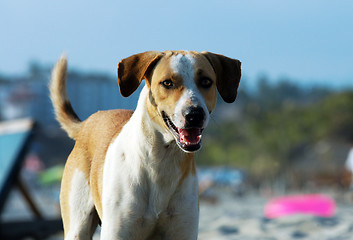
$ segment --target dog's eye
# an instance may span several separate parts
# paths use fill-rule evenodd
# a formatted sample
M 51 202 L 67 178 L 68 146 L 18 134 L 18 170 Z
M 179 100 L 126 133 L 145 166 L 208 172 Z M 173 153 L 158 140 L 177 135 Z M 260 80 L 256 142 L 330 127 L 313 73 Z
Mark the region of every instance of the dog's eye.
M 199 82 L 200 86 L 204 88 L 210 88 L 212 86 L 213 82 L 212 80 L 206 77 L 202 78 L 201 78 Z
M 173 81 L 169 79 L 165 80 L 160 83 L 166 88 L 169 89 L 173 87 L 174 85 Z

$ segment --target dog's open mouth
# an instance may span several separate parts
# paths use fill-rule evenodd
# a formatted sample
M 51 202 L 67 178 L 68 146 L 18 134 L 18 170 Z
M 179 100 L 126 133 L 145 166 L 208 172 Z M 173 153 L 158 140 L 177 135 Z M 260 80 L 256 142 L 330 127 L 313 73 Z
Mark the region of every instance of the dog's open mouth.
M 193 152 L 199 150 L 201 146 L 201 141 L 202 133 L 203 129 L 199 128 L 179 128 L 175 126 L 171 120 L 164 111 L 163 113 L 162 111 L 162 116 L 164 121 L 175 137 L 180 148 L 188 152 Z

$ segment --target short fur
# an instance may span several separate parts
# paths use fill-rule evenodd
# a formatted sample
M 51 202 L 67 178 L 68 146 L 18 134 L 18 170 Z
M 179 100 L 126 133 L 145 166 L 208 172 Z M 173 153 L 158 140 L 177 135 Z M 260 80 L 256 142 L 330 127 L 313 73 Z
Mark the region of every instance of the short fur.
M 135 112 L 124 110 L 99 111 L 82 122 L 72 108 L 66 92 L 66 79 L 67 63 L 65 55 L 60 59 L 53 70 L 50 91 L 56 116 L 62 127 L 77 142 L 67 161 L 63 177 L 60 200 L 65 233 L 65 239 L 91 239 L 99 221 L 102 221 L 101 239 L 134 239 L 138 240 L 151 239 L 196 239 L 198 230 L 198 187 L 194 157 L 194 152 L 200 148 L 202 130 L 206 127 L 209 116 L 216 104 L 216 94 L 217 90 L 226 102 L 233 102 L 236 97 L 237 88 L 240 80 L 240 61 L 208 52 L 172 51 L 161 52 L 153 51 L 134 55 L 121 61 L 118 67 L 118 81 L 121 94 L 127 97 L 135 91 L 144 78 L 147 84 L 142 91 Z

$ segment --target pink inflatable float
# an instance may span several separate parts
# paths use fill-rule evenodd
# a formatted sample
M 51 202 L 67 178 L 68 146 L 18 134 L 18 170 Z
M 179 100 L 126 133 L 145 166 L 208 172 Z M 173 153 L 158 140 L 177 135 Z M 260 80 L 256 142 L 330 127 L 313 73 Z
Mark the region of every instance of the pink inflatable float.
M 264 212 L 266 218 L 272 219 L 284 216 L 292 215 L 297 214 L 305 214 L 323 217 L 331 217 L 335 214 L 336 206 L 335 201 L 330 197 L 326 195 L 322 194 L 304 194 L 300 195 L 294 195 L 278 197 L 271 200 L 265 205 Z

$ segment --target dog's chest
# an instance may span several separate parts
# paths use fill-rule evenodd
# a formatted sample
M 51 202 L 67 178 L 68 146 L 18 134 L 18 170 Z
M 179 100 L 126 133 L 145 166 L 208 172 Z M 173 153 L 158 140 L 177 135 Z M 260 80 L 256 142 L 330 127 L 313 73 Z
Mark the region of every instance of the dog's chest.
M 183 156 L 179 149 L 170 149 L 163 147 L 160 149 L 151 149 L 147 148 L 145 143 L 142 148 L 140 144 L 133 145 L 127 143 L 123 134 L 115 140 L 108 149 L 105 161 L 103 180 L 103 208 L 108 207 L 108 208 L 117 206 L 108 206 L 114 203 L 118 206 L 127 207 L 122 205 L 135 205 L 133 211 L 143 215 L 147 218 L 156 219 L 161 213 L 167 209 L 171 199 L 179 194 L 180 181 L 182 174 L 180 167 Z M 174 206 L 168 212 L 172 214 Z M 136 143 L 140 141 L 136 138 Z
M 149 197 L 148 204 L 149 211 L 152 211 L 156 218 L 160 215 L 160 213 L 164 212 L 169 215 L 173 215 L 175 212 L 175 204 L 171 200 L 177 197 L 184 192 L 180 185 L 179 187 L 180 179 L 182 174 L 181 171 L 176 154 L 170 153 L 164 153 L 161 159 L 163 161 L 158 164 L 152 162 L 152 165 L 149 165 L 148 168 L 149 169 L 144 177 L 148 186 L 144 189 L 148 189 L 149 193 L 148 194 Z M 153 161 L 153 156 L 149 160 Z

